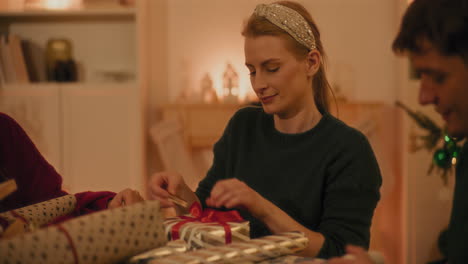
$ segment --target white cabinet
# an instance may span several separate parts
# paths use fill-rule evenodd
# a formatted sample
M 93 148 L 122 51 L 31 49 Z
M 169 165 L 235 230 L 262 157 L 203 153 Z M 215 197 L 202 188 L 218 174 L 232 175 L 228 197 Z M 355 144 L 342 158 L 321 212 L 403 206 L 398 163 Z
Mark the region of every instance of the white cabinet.
M 61 122 L 59 112 L 60 100 L 59 87 L 54 84 L 46 84 L 39 87 L 25 87 L 21 85 L 13 85 L 0 89 L 0 111 L 8 114 L 16 120 L 28 134 L 37 147 L 48 161 L 55 167 L 58 172 L 63 172 L 62 159 L 62 147 L 60 139 L 61 135 Z
M 118 191 L 127 187 L 143 190 L 146 179 L 145 129 L 147 82 L 148 61 L 149 35 L 148 16 L 150 1 L 140 0 L 134 8 L 118 6 L 118 1 L 110 1 L 106 6 L 67 11 L 26 10 L 22 11 L 0 10 L 0 33 L 13 33 L 32 42 L 40 49 L 45 50 L 48 38 L 65 38 L 71 41 L 73 48 L 73 57 L 79 66 L 81 79 L 75 83 L 16 83 L 0 84 L 0 110 L 14 117 L 26 131 L 49 162 L 60 172 L 64 179 L 64 188 L 74 193 L 88 190 L 97 191 L 101 190 Z M 124 81 L 117 81 L 114 77 L 123 75 L 131 76 Z
M 116 84 L 103 84 L 92 87 L 85 85 L 48 84 L 37 87 L 8 87 L 0 92 L 0 111 L 7 113 L 17 120 L 49 162 L 60 172 L 64 180 L 63 187 L 71 192 L 79 192 L 89 190 L 108 190 L 117 191 L 127 187 L 141 189 L 145 179 L 142 174 L 142 125 L 139 99 L 136 87 L 132 85 Z

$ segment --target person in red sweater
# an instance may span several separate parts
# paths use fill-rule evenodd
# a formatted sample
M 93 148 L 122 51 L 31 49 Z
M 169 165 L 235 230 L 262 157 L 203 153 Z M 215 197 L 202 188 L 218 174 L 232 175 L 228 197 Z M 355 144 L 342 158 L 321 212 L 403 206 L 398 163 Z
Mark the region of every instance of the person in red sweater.
M 10 179 L 15 179 L 17 186 L 17 190 L 0 201 L 0 212 L 11 210 L 62 196 L 68 193 L 62 189 L 62 176 L 47 161 L 42 155 L 20 125 L 12 118 L 4 113 L 0 113 L 0 183 Z M 116 194 L 113 192 L 86 192 L 75 194 L 77 201 L 77 206 L 73 215 L 76 216 L 99 210 L 118 207 L 124 204 L 129 205 L 143 200 L 139 193 L 130 189 L 126 189 Z

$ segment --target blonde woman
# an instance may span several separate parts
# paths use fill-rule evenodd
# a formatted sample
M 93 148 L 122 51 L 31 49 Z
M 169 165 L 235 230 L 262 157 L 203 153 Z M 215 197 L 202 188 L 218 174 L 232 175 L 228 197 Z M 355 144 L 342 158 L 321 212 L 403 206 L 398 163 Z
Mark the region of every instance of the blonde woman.
M 160 201 L 163 207 L 175 207 L 168 198 L 171 193 L 191 202 L 199 201 L 205 207 L 237 209 L 251 224 L 251 237 L 257 237 L 286 231 L 301 230 L 311 240 L 303 255 L 326 258 L 343 254 L 345 245 L 351 243 L 368 248 L 370 237 L 369 231 L 373 213 L 380 196 L 381 176 L 372 150 L 365 136 L 338 120 L 329 113 L 328 96 L 329 88 L 323 62 L 324 50 L 318 29 L 307 10 L 297 2 L 282 1 L 271 4 L 259 4 L 245 25 L 242 34 L 245 38 L 245 64 L 249 70 L 252 87 L 261 102 L 262 108 L 247 108 L 240 110 L 233 116 L 215 147 L 213 165 L 194 193 L 185 184 L 181 175 L 169 172 L 158 173 L 150 180 L 150 196 Z

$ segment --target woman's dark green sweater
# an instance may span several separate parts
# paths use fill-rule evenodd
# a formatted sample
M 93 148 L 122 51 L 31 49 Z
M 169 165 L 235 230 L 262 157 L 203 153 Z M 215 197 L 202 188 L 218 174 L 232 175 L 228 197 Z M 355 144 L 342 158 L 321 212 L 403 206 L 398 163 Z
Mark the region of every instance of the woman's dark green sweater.
M 229 178 L 236 178 L 244 182 L 253 189 L 280 208 L 298 222 L 311 230 L 322 233 L 326 239 L 318 257 L 326 258 L 344 254 L 345 244 L 354 244 L 368 248 L 370 239 L 370 227 L 373 213 L 380 196 L 381 177 L 378 165 L 370 145 L 364 135 L 328 114 L 325 114 L 316 126 L 310 130 L 299 134 L 286 134 L 278 132 L 274 126 L 273 116 L 264 113 L 263 108 L 251 108 L 240 109 L 228 123 L 223 135 L 214 147 L 214 162 L 207 175 L 200 183 L 196 192 L 202 203 L 209 197 L 212 188 L 216 181 Z M 240 211 L 241 215 L 250 222 L 252 238 L 272 234 L 265 225 L 251 216 L 248 212 Z

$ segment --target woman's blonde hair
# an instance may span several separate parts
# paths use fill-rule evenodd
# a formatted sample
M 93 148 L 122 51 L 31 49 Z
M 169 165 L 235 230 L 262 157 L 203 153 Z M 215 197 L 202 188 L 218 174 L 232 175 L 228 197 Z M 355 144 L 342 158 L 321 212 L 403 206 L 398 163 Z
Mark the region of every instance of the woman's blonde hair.
M 320 33 L 317 26 L 313 20 L 310 14 L 301 4 L 290 1 L 279 1 L 274 3 L 276 4 L 283 5 L 298 12 L 306 20 L 310 27 L 315 38 L 316 49 L 322 55 L 322 61 L 318 71 L 314 77 L 312 87 L 313 85 L 314 101 L 319 111 L 323 114 L 329 112 L 329 94 L 331 90 L 331 87 L 326 76 L 324 59 L 325 53 L 320 37 Z M 296 40 L 285 31 L 272 23 L 270 21 L 263 17 L 252 14 L 244 26 L 241 34 L 245 37 L 255 37 L 267 35 L 283 37 L 287 42 L 288 48 L 298 59 L 302 59 L 306 57 L 310 50 Z

